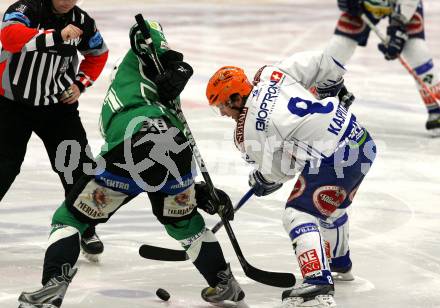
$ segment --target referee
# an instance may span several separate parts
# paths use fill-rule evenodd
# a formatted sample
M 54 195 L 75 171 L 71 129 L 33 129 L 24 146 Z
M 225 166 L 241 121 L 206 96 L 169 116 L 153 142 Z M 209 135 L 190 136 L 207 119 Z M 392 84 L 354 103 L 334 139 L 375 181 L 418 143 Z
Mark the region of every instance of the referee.
M 11 5 L 4 14 L 1 27 L 0 82 L 0 201 L 4 196 L 19 173 L 25 156 L 27 144 L 33 132 L 43 141 L 53 169 L 59 176 L 67 195 L 76 181 L 83 173 L 83 164 L 93 162 L 84 128 L 81 122 L 78 110 L 78 98 L 98 78 L 104 67 L 108 57 L 108 49 L 92 18 L 84 11 L 76 6 L 77 0 L 20 0 Z M 103 246 L 93 227 L 86 231 L 81 242 L 84 252 L 95 256 L 103 252 Z M 58 147 L 64 141 L 68 141 L 72 146 L 56 157 Z M 67 174 L 55 166 L 70 166 L 79 165 Z M 79 60 L 78 52 L 82 53 L 82 61 Z

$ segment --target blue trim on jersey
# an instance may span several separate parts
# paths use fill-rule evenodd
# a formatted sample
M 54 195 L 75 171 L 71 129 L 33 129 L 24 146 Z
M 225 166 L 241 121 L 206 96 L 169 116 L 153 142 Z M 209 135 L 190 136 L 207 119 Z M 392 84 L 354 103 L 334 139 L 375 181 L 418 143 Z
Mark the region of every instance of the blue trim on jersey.
M 103 173 L 95 176 L 95 180 L 98 184 L 116 191 L 122 192 L 129 195 L 137 195 L 145 191 L 140 187 L 139 187 L 133 179 L 118 176 L 107 171 L 104 171 Z
M 176 195 L 184 191 L 189 187 L 194 184 L 195 171 L 181 177 L 180 179 L 174 179 L 168 182 L 159 190 L 169 195 Z
M 432 58 L 425 63 L 415 68 L 414 69 L 417 75 L 421 75 L 427 72 L 433 68 L 434 64 Z
M 323 220 L 320 220 L 320 226 L 321 226 L 326 229 L 334 229 L 338 228 L 343 225 L 348 221 L 348 214 L 346 213 L 340 217 L 333 222 L 334 223 L 329 223 Z
M 304 234 L 312 232 L 319 232 L 318 226 L 316 224 L 312 223 L 308 223 L 304 224 L 297 226 L 290 231 L 289 235 L 292 241 L 296 239 L 298 237 Z
M 334 58 L 332 56 L 333 61 L 340 67 L 345 70 L 346 70 L 344 66 Z
M 26 26 L 30 27 L 30 21 L 28 17 L 22 13 L 20 12 L 12 12 L 14 13 L 9 13 L 5 14 L 4 18 L 4 22 L 6 22 L 12 20 L 16 20 L 22 22 L 26 24 Z

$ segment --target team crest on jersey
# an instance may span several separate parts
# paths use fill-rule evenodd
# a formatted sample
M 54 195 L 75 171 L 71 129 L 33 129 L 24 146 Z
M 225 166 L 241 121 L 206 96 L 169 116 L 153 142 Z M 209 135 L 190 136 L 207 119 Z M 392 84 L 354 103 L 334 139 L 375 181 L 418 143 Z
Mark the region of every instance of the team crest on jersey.
M 270 78 L 270 81 L 275 81 L 277 83 L 283 78 L 284 74 L 278 71 L 273 71 Z
M 328 185 L 329 186 L 322 186 L 317 189 L 313 194 L 313 202 L 315 206 L 323 216 L 331 216 L 332 213 L 343 203 L 346 198 L 347 194 L 345 190 L 341 187 Z
M 292 191 L 288 199 L 288 203 L 289 202 L 301 196 L 303 193 L 306 187 L 306 185 L 305 178 L 301 175 L 296 182 Z

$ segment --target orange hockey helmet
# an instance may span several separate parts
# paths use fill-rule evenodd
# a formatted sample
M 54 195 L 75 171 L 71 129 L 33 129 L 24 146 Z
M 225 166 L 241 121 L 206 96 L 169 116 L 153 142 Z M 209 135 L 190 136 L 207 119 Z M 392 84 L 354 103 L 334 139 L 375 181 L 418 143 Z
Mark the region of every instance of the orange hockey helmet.
M 252 89 L 252 85 L 248 80 L 242 68 L 231 66 L 224 66 L 217 71 L 210 79 L 208 83 L 206 91 L 206 95 L 208 99 L 210 105 L 218 106 L 222 104 L 226 104 L 229 100 L 231 95 L 236 94 L 243 96 L 248 96 Z

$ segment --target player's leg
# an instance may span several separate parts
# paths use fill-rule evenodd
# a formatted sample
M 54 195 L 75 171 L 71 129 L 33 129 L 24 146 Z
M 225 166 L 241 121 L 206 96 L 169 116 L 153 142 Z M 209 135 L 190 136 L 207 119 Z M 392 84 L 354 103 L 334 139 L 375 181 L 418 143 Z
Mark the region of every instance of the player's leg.
M 428 119 L 426 125 L 426 130 L 437 132 L 440 130 L 440 108 L 439 104 L 440 98 L 440 77 L 438 68 L 434 64 L 433 58 L 425 40 L 423 9 L 421 3 L 407 26 L 407 31 L 409 38 L 405 44 L 402 54 L 416 73 L 423 81 L 434 95 L 434 97 L 424 90 L 420 84 L 416 83 L 417 87 L 428 112 Z
M 89 176 L 83 176 L 77 182 L 60 208 L 57 209 L 52 219 L 52 229 L 50 234 L 48 247 L 45 254 L 42 281 L 43 287 L 35 292 L 23 292 L 18 300 L 24 305 L 20 307 L 47 307 L 56 308 L 60 307 L 63 298 L 72 279 L 76 272 L 74 268 L 80 253 L 80 246 L 81 236 L 90 225 L 94 225 L 105 222 L 124 204 L 133 198 L 133 195 L 110 188 L 101 184 L 97 177 Z
M 52 220 L 52 228 L 44 260 L 44 266 L 42 278 L 42 283 L 43 287 L 33 292 L 24 292 L 19 296 L 20 307 L 44 307 L 57 308 L 61 306 L 64 297 L 67 291 L 68 286 L 77 272 L 73 267 L 77 260 L 80 252 L 80 235 L 88 226 L 87 224 L 79 221 L 67 208 L 64 203 L 55 213 Z
M 202 290 L 202 298 L 208 302 L 219 303 L 226 301 L 239 302 L 245 297 L 244 293 L 232 274 L 230 267 L 226 262 L 220 245 L 214 234 L 206 228 L 203 217 L 197 211 L 197 206 L 203 207 L 203 203 L 208 202 L 201 184 L 195 184 L 193 178 L 195 174 L 195 163 L 192 158 L 192 153 L 187 140 L 182 133 L 178 131 L 168 123 L 160 124 L 161 130 L 149 129 L 141 133 L 137 139 L 143 140 L 154 140 L 155 146 L 151 148 L 149 157 L 159 162 L 140 174 L 142 178 L 149 187 L 154 187 L 156 191 L 148 191 L 154 215 L 165 227 L 168 234 L 179 242 L 184 248 L 195 266 L 210 286 Z M 153 154 L 155 148 L 166 150 L 163 156 Z M 157 160 L 160 156 L 163 160 L 161 162 Z M 174 174 L 171 170 L 177 170 Z
M 351 272 L 352 264 L 350 257 L 349 241 L 349 225 L 348 214 L 345 213 L 336 218 L 330 217 L 325 220 L 320 219 L 319 223 L 321 232 L 324 242 L 325 253 L 330 263 L 330 267 L 334 280 L 350 281 L 355 279 Z
M 186 219 L 175 223 L 165 225 L 166 230 L 170 236 L 179 241 L 186 251 L 192 262 L 208 283 L 208 287 L 204 288 L 200 294 L 205 301 L 220 304 L 225 301 L 238 302 L 244 300 L 245 294 L 231 272 L 230 265 L 226 263 L 221 247 L 216 237 L 212 231 L 206 228 L 203 218 L 199 213 L 195 213 L 190 219 Z
M 368 39 L 370 30 L 360 17 L 352 16 L 347 13 L 342 13 L 338 19 L 334 34 L 325 49 L 325 53 L 329 54 L 339 62 L 344 65 L 350 60 L 354 53 L 357 46 L 366 46 Z M 378 19 L 373 21 L 377 23 Z
M 32 125 L 28 113 L 28 108 L 14 102 L 8 100 L 2 96 L 0 96 L 0 180 L 0 202 L 9 189 L 19 172 L 26 153 L 27 144 L 32 133 Z
M 42 140 L 44 144 L 50 160 L 52 168 L 59 176 L 65 191 L 66 197 L 72 189 L 77 180 L 84 174 L 84 168 L 88 165 L 91 167 L 94 163 L 92 154 L 88 145 L 88 140 L 77 109 L 78 104 L 67 105 L 59 104 L 39 110 L 39 117 L 35 127 L 35 132 Z M 81 239 L 81 247 L 86 258 L 94 262 L 98 261 L 100 254 L 104 251 L 104 246 L 95 231 L 95 226 L 91 225 L 84 233 Z
M 322 239 L 318 225 L 318 219 L 312 215 L 295 209 L 294 203 L 289 203 L 286 208 L 283 217 L 283 223 L 286 231 L 290 236 L 295 253 L 303 278 L 303 282 L 291 289 L 284 291 L 282 295 L 283 302 L 281 307 L 299 307 L 307 305 L 310 307 L 333 307 L 335 304 L 333 297 L 334 291 L 334 285 L 324 248 Z

